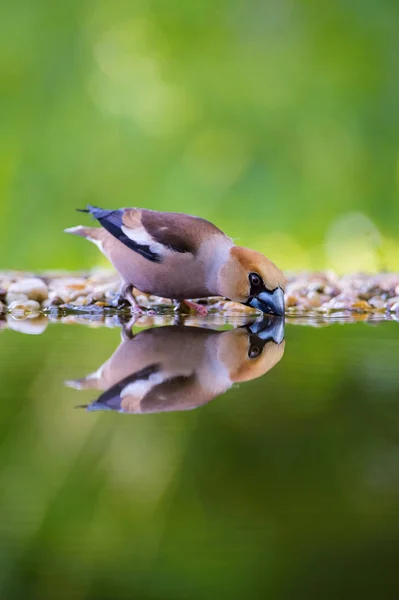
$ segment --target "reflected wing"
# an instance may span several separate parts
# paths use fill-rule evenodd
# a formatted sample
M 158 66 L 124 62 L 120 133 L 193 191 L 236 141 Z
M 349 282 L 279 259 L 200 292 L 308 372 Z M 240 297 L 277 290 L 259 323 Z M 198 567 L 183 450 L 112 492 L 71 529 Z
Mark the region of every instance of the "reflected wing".
M 149 412 L 180 411 L 193 409 L 210 401 L 213 397 L 212 393 L 202 388 L 195 373 L 188 376 L 179 376 L 164 382 L 151 389 L 146 395 L 141 402 L 140 408 L 142 413 Z
M 124 378 L 111 387 L 98 397 L 97 400 L 88 405 L 87 408 L 89 411 L 96 410 L 121 410 L 122 406 L 123 396 L 129 392 L 129 386 L 131 390 L 135 385 L 137 389 L 140 384 L 149 384 L 150 377 L 160 373 L 160 364 L 152 364 Z

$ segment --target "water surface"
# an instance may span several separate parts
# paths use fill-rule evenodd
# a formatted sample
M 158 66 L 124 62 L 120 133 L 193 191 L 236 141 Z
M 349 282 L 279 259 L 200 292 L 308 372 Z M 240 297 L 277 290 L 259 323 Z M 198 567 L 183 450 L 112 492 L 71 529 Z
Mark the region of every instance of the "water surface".
M 317 328 L 286 323 L 284 342 L 271 325 L 257 332 L 254 323 L 237 329 L 209 322 L 191 332 L 180 325 L 141 333 L 131 340 L 121 341 L 121 329 L 72 324 L 20 322 L 0 332 L 1 402 L 0 407 L 1 547 L 0 584 L 2 597 L 47 598 L 277 598 L 398 598 L 399 519 L 398 502 L 399 483 L 398 412 L 399 405 L 398 328 L 397 322 L 337 324 Z M 89 410 L 75 406 L 82 405 L 109 410 Z

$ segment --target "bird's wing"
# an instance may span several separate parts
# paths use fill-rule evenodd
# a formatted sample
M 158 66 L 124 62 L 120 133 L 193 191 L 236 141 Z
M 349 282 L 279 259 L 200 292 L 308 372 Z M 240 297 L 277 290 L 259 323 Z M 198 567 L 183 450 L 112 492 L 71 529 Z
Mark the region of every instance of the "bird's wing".
M 138 406 L 137 398 L 133 398 L 125 397 L 123 403 L 126 412 L 154 413 L 186 410 L 190 410 L 208 402 L 214 397 L 213 393 L 203 388 L 198 380 L 197 374 L 195 372 L 188 375 L 179 375 L 168 379 L 149 389 Z
M 150 389 L 140 402 L 140 413 L 146 413 L 191 410 L 210 401 L 214 397 L 213 393 L 203 388 L 198 380 L 197 374 L 195 372 L 189 375 L 180 375 L 166 380 Z
M 140 222 L 140 210 L 136 209 L 122 209 L 110 210 L 102 209 L 89 205 L 81 212 L 88 212 L 111 234 L 130 249 L 147 259 L 153 262 L 161 262 L 162 258 L 150 237 L 144 230 Z M 126 224 L 124 221 L 126 213 L 131 215 L 128 220 L 130 224 Z M 136 218 L 134 218 L 134 213 L 137 213 Z
M 160 365 L 156 364 L 152 364 L 122 379 L 100 395 L 95 401 L 88 405 L 88 410 L 121 410 L 122 406 L 123 397 L 127 395 L 135 386 L 138 389 L 141 385 L 144 390 L 144 395 L 147 391 L 147 388 L 151 386 L 150 381 L 151 376 L 156 377 L 160 370 Z
M 176 252 L 196 254 L 202 242 L 208 238 L 215 235 L 226 237 L 224 233 L 214 225 L 205 219 L 180 213 L 159 212 L 145 209 L 141 209 L 141 222 L 143 227 L 152 240 L 161 245 L 165 248 Z M 131 212 L 125 213 L 126 224 L 132 220 Z
M 224 233 L 210 222 L 200 218 L 180 213 L 159 212 L 145 209 L 129 208 L 114 210 L 106 210 L 94 207 L 89 205 L 85 211 L 93 215 L 108 232 L 132 250 L 153 262 L 161 262 L 168 253 L 172 252 L 196 254 L 202 242 L 212 236 L 218 235 L 227 239 Z
M 113 410 L 126 413 L 139 413 L 189 410 L 207 402 L 215 395 L 204 390 L 199 383 L 195 373 L 166 378 L 158 365 L 152 365 L 123 379 L 99 396 L 97 400 L 87 406 L 89 411 L 102 410 Z

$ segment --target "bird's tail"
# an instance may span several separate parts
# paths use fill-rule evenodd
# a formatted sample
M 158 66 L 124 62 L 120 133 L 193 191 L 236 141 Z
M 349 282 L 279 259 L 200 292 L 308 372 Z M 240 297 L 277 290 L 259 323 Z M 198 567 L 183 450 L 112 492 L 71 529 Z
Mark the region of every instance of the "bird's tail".
M 80 409 L 84 409 L 89 412 L 98 411 L 108 411 L 113 409 L 104 404 L 96 401 L 93 402 L 89 404 L 86 404 L 76 405 L 75 408 Z
M 77 390 L 96 389 L 98 385 L 98 378 L 89 375 L 89 376 L 83 378 L 72 380 L 65 380 L 64 383 L 66 386 Z
M 87 213 L 91 215 L 96 219 L 100 219 L 108 217 L 108 216 L 113 213 L 118 211 L 114 209 L 102 209 L 98 207 L 88 204 L 85 209 L 77 208 L 76 210 L 79 212 Z
M 80 225 L 78 226 L 72 227 L 64 229 L 64 232 L 69 233 L 87 238 L 93 241 L 101 241 L 101 232 L 102 232 L 101 228 L 91 227 L 87 227 Z

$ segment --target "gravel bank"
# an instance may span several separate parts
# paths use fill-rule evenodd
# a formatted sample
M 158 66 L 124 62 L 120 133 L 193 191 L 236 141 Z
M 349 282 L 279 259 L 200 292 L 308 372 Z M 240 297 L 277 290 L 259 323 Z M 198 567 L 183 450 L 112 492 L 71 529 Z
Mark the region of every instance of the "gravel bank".
M 81 273 L 71 274 L 52 272 L 38 274 L 15 272 L 0 272 L 0 313 L 18 316 L 47 314 L 65 316 L 82 313 L 95 315 L 114 316 L 120 281 L 116 275 L 109 271 L 96 271 L 88 274 Z M 370 275 L 360 274 L 347 275 L 340 277 L 329 271 L 324 272 L 293 274 L 287 275 L 286 304 L 286 316 L 323 317 L 344 315 L 378 315 L 393 318 L 399 315 L 399 273 L 383 273 Z M 218 312 L 231 315 L 241 315 L 255 313 L 253 309 L 215 296 L 204 302 L 212 313 Z M 144 294 L 138 291 L 134 294 L 140 306 L 159 315 L 171 313 L 174 308 L 172 300 Z

